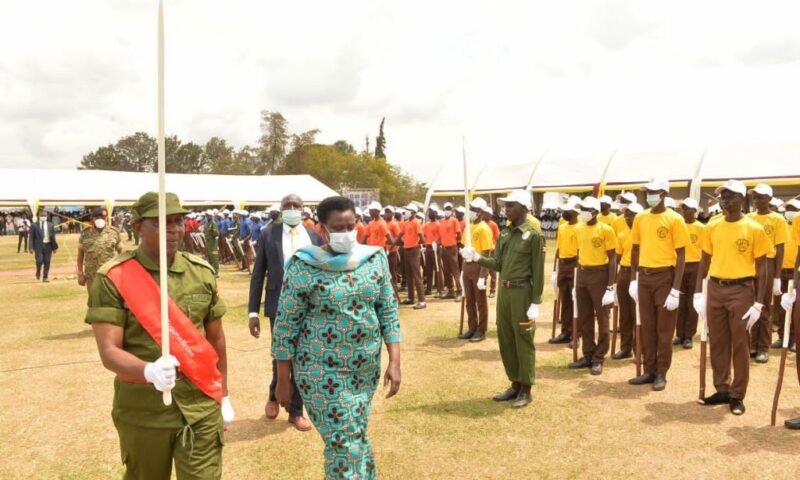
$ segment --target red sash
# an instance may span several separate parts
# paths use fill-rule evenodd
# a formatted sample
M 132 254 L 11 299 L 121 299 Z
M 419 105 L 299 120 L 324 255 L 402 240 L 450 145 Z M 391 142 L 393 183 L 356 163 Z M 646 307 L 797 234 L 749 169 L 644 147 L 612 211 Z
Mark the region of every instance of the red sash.
M 221 374 L 217 368 L 218 356 L 213 347 L 170 297 L 168 304 L 170 331 L 170 354 L 177 358 L 180 364 L 180 370 L 193 384 L 209 397 L 221 404 L 222 394 Z M 161 345 L 160 291 L 160 287 L 144 267 L 137 261 L 128 260 L 110 269 L 107 275 L 119 292 L 136 318 L 157 344 Z

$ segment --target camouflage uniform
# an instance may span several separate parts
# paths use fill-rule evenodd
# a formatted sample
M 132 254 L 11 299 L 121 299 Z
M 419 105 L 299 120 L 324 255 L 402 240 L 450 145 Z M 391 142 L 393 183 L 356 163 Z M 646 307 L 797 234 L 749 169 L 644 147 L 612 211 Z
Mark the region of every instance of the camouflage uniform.
M 98 270 L 101 266 L 116 256 L 118 247 L 121 243 L 121 238 L 120 231 L 116 228 L 108 225 L 101 230 L 93 227 L 83 230 L 80 235 L 79 246 L 84 252 L 83 266 L 87 290 L 91 291 L 93 281 Z

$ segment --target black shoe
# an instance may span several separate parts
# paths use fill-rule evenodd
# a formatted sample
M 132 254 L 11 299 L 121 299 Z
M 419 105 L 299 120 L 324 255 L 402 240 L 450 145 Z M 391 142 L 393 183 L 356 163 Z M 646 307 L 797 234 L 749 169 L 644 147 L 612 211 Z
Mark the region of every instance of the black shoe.
M 492 399 L 499 402 L 512 400 L 516 399 L 520 392 L 519 389 L 512 386 L 502 393 L 494 396 Z
M 693 347 L 693 342 L 692 338 L 687 338 L 683 341 L 682 345 L 684 349 L 692 349 Z
M 759 352 L 758 352 L 755 358 L 755 362 L 763 364 L 768 362 L 769 358 L 768 353 L 765 351 L 761 351 Z
M 559 335 L 548 340 L 548 343 L 553 344 L 560 344 L 569 343 L 571 340 L 571 336 L 568 334 L 563 332 L 559 334 Z
M 464 340 L 468 340 L 472 338 L 475 333 L 474 331 L 468 331 L 458 336 L 458 338 Z
M 673 340 L 672 344 L 675 345 L 680 345 L 682 344 L 684 339 L 681 337 L 675 337 Z
M 660 374 L 656 376 L 655 380 L 652 386 L 652 390 L 657 391 L 663 391 L 666 387 L 667 381 L 665 375 Z
M 413 300 L 407 299 L 403 301 L 402 300 L 401 305 L 414 305 L 415 303 Z
M 774 349 L 781 349 L 783 345 L 781 337 L 780 339 L 779 337 L 776 341 L 771 344 L 771 348 Z
M 730 397 L 728 392 L 717 392 L 712 395 L 704 398 L 697 403 L 701 403 L 699 404 L 710 406 L 723 404 L 730 403 Z
M 590 373 L 593 375 L 601 375 L 603 370 L 603 364 L 598 362 L 594 362 L 593 364 L 592 362 Z
M 632 358 L 633 354 L 629 351 L 620 350 L 620 351 L 614 354 L 611 358 L 614 360 L 619 360 L 623 359 Z
M 593 365 L 589 357 L 582 357 L 582 358 L 575 362 L 570 363 L 567 368 L 574 369 L 589 368 Z
M 786 428 L 794 430 L 800 430 L 800 418 L 796 418 L 794 419 L 790 419 L 785 421 L 784 424 Z
M 739 399 L 731 398 L 730 401 L 730 410 L 732 414 L 737 415 L 743 415 L 745 412 L 745 407 L 743 401 Z
M 485 336 L 484 332 L 478 331 L 474 332 L 476 333 L 468 340 L 472 343 L 476 343 L 485 340 Z
M 645 374 L 631 379 L 627 382 L 632 385 L 641 385 L 645 384 L 654 383 L 656 379 L 656 376 L 652 374 Z
M 751 350 L 750 353 L 750 358 L 753 359 L 756 357 L 757 353 L 755 350 Z
M 531 403 L 532 399 L 531 394 L 525 391 L 520 391 L 517 396 L 514 400 L 511 405 L 514 408 L 521 408 L 526 406 Z

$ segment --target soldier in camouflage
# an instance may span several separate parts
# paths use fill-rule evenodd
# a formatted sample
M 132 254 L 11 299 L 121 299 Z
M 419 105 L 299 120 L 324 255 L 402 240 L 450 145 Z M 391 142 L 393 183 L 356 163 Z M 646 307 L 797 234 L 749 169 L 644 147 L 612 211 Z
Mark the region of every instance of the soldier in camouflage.
M 107 212 L 105 208 L 96 208 L 91 215 L 91 227 L 83 230 L 80 235 L 77 259 L 77 275 L 79 285 L 87 287 L 87 291 L 91 291 L 92 283 L 99 268 L 118 254 L 122 252 L 121 236 L 119 230 L 107 223 Z

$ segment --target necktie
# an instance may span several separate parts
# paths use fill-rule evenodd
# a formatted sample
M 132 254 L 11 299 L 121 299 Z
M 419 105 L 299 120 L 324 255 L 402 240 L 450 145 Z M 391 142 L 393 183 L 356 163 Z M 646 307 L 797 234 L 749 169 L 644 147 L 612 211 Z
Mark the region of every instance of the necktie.
M 293 254 L 296 250 L 295 240 L 297 235 L 296 227 L 292 227 L 290 228 L 291 242 L 291 250 Z

